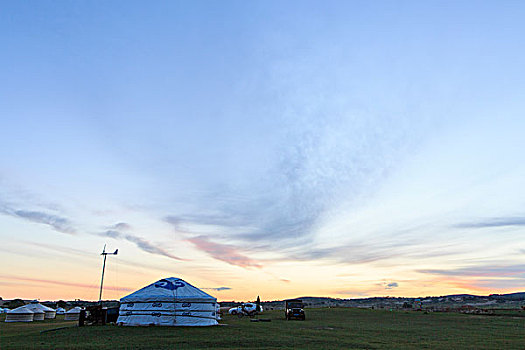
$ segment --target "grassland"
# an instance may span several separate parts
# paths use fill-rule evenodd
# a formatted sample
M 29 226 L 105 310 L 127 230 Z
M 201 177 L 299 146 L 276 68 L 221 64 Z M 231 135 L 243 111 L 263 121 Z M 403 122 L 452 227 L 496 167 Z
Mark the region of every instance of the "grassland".
M 334 308 L 330 309 L 307 309 L 307 321 L 285 321 L 280 311 L 269 311 L 260 318 L 270 318 L 272 322 L 252 322 L 247 318 L 224 316 L 223 326 L 211 327 L 126 327 L 108 326 L 76 327 L 74 322 L 65 322 L 61 317 L 53 321 L 36 322 L 27 324 L 3 322 L 4 317 L 0 318 L 0 349 L 136 349 L 185 348 L 190 349 L 213 348 L 225 349 L 254 348 L 271 349 L 280 348 L 337 349 L 525 349 L 525 317 L 511 316 L 485 316 L 448 313 L 431 313 Z M 69 327 L 52 331 L 41 332 L 61 327 Z

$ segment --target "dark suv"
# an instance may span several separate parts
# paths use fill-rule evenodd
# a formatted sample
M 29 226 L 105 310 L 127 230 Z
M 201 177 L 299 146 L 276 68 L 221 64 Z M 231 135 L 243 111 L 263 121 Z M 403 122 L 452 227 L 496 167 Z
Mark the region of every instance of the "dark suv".
M 304 306 L 301 300 L 299 299 L 292 299 L 288 300 L 285 300 L 285 316 L 287 320 L 296 319 L 305 320 L 305 317 Z

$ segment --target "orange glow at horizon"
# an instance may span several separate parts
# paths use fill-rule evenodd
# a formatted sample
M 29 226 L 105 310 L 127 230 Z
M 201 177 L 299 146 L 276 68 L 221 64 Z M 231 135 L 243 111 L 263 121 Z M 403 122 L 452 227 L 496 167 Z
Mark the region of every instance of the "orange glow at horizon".
M 449 278 L 439 277 L 417 281 L 406 281 L 400 284 L 398 288 L 392 289 L 385 289 L 384 285 L 365 283 L 355 283 L 352 291 L 337 290 L 337 286 L 324 285 L 318 288 L 302 281 L 290 282 L 276 281 L 272 282 L 264 281 L 252 281 L 246 285 L 241 280 L 229 284 L 231 289 L 217 291 L 215 287 L 207 287 L 195 279 L 180 277 L 221 301 L 243 301 L 254 300 L 259 294 L 262 300 L 278 300 L 295 297 L 308 296 L 342 298 L 340 299 L 393 296 L 391 297 L 413 297 L 438 296 L 452 294 L 473 294 L 482 295 L 508 293 L 515 292 L 517 288 L 501 288 L 496 290 L 486 287 L 476 285 L 476 278 Z M 94 301 L 98 300 L 99 284 L 89 284 L 78 281 L 67 281 L 38 279 L 26 277 L 17 277 L 1 275 L 2 299 L 9 299 L 70 300 L 78 299 Z M 116 285 L 109 282 L 104 285 L 103 300 L 117 300 L 130 293 L 152 283 L 161 278 L 170 277 L 165 275 L 154 278 L 146 279 L 125 277 L 122 284 Z

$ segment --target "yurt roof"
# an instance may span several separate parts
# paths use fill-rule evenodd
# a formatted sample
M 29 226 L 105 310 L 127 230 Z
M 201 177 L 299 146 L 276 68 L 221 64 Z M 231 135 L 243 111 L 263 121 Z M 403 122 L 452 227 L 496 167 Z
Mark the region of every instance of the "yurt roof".
M 43 312 L 50 311 L 54 311 L 54 310 L 39 303 L 32 303 L 28 305 L 25 305 L 30 308 L 32 310 L 39 310 Z
M 77 307 L 79 306 L 75 307 L 67 311 L 66 313 L 72 314 L 75 313 L 80 313 L 81 309 L 81 307 Z
M 21 306 L 12 310 L 9 310 L 8 313 L 22 314 L 33 313 L 35 313 L 25 305 L 23 306 Z
M 44 311 L 56 311 L 56 310 L 52 308 L 42 304 L 38 304 L 42 306 Z
M 32 301 L 31 300 L 30 305 L 38 305 L 38 307 L 44 311 L 55 311 L 55 310 L 47 306 L 42 304 L 37 300 L 36 299 Z
M 40 304 L 29 304 L 24 306 L 34 312 L 36 314 L 44 313 L 46 312 L 42 309 Z
M 121 298 L 121 302 L 138 302 L 161 301 L 172 301 L 175 299 L 190 300 L 195 301 L 199 300 L 210 301 L 216 301 L 216 298 L 206 293 L 180 278 L 170 277 L 168 278 L 162 279 L 147 286 L 131 294 Z

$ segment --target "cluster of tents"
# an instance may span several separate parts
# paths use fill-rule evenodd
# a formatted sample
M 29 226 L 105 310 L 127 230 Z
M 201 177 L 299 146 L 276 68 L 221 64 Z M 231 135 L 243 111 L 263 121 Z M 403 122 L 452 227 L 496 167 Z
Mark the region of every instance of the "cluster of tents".
M 206 326 L 217 325 L 220 318 L 219 313 L 220 308 L 216 298 L 195 287 L 182 279 L 171 277 L 153 283 L 121 299 L 117 324 L 124 326 Z M 79 320 L 81 308 L 76 307 L 66 312 L 62 309 L 55 310 L 41 304 L 35 300 L 29 304 L 7 311 L 5 322 L 22 322 L 41 321 L 54 318 L 56 314 L 65 313 L 64 320 L 68 321 Z
M 63 308 L 54 309 L 41 304 L 36 299 L 29 304 L 21 306 L 12 310 L 6 309 L 3 310 L 6 314 L 5 322 L 25 322 L 42 321 L 55 318 L 57 314 L 65 314 L 65 320 L 78 320 L 80 312 L 80 307 L 74 308 L 66 312 Z

